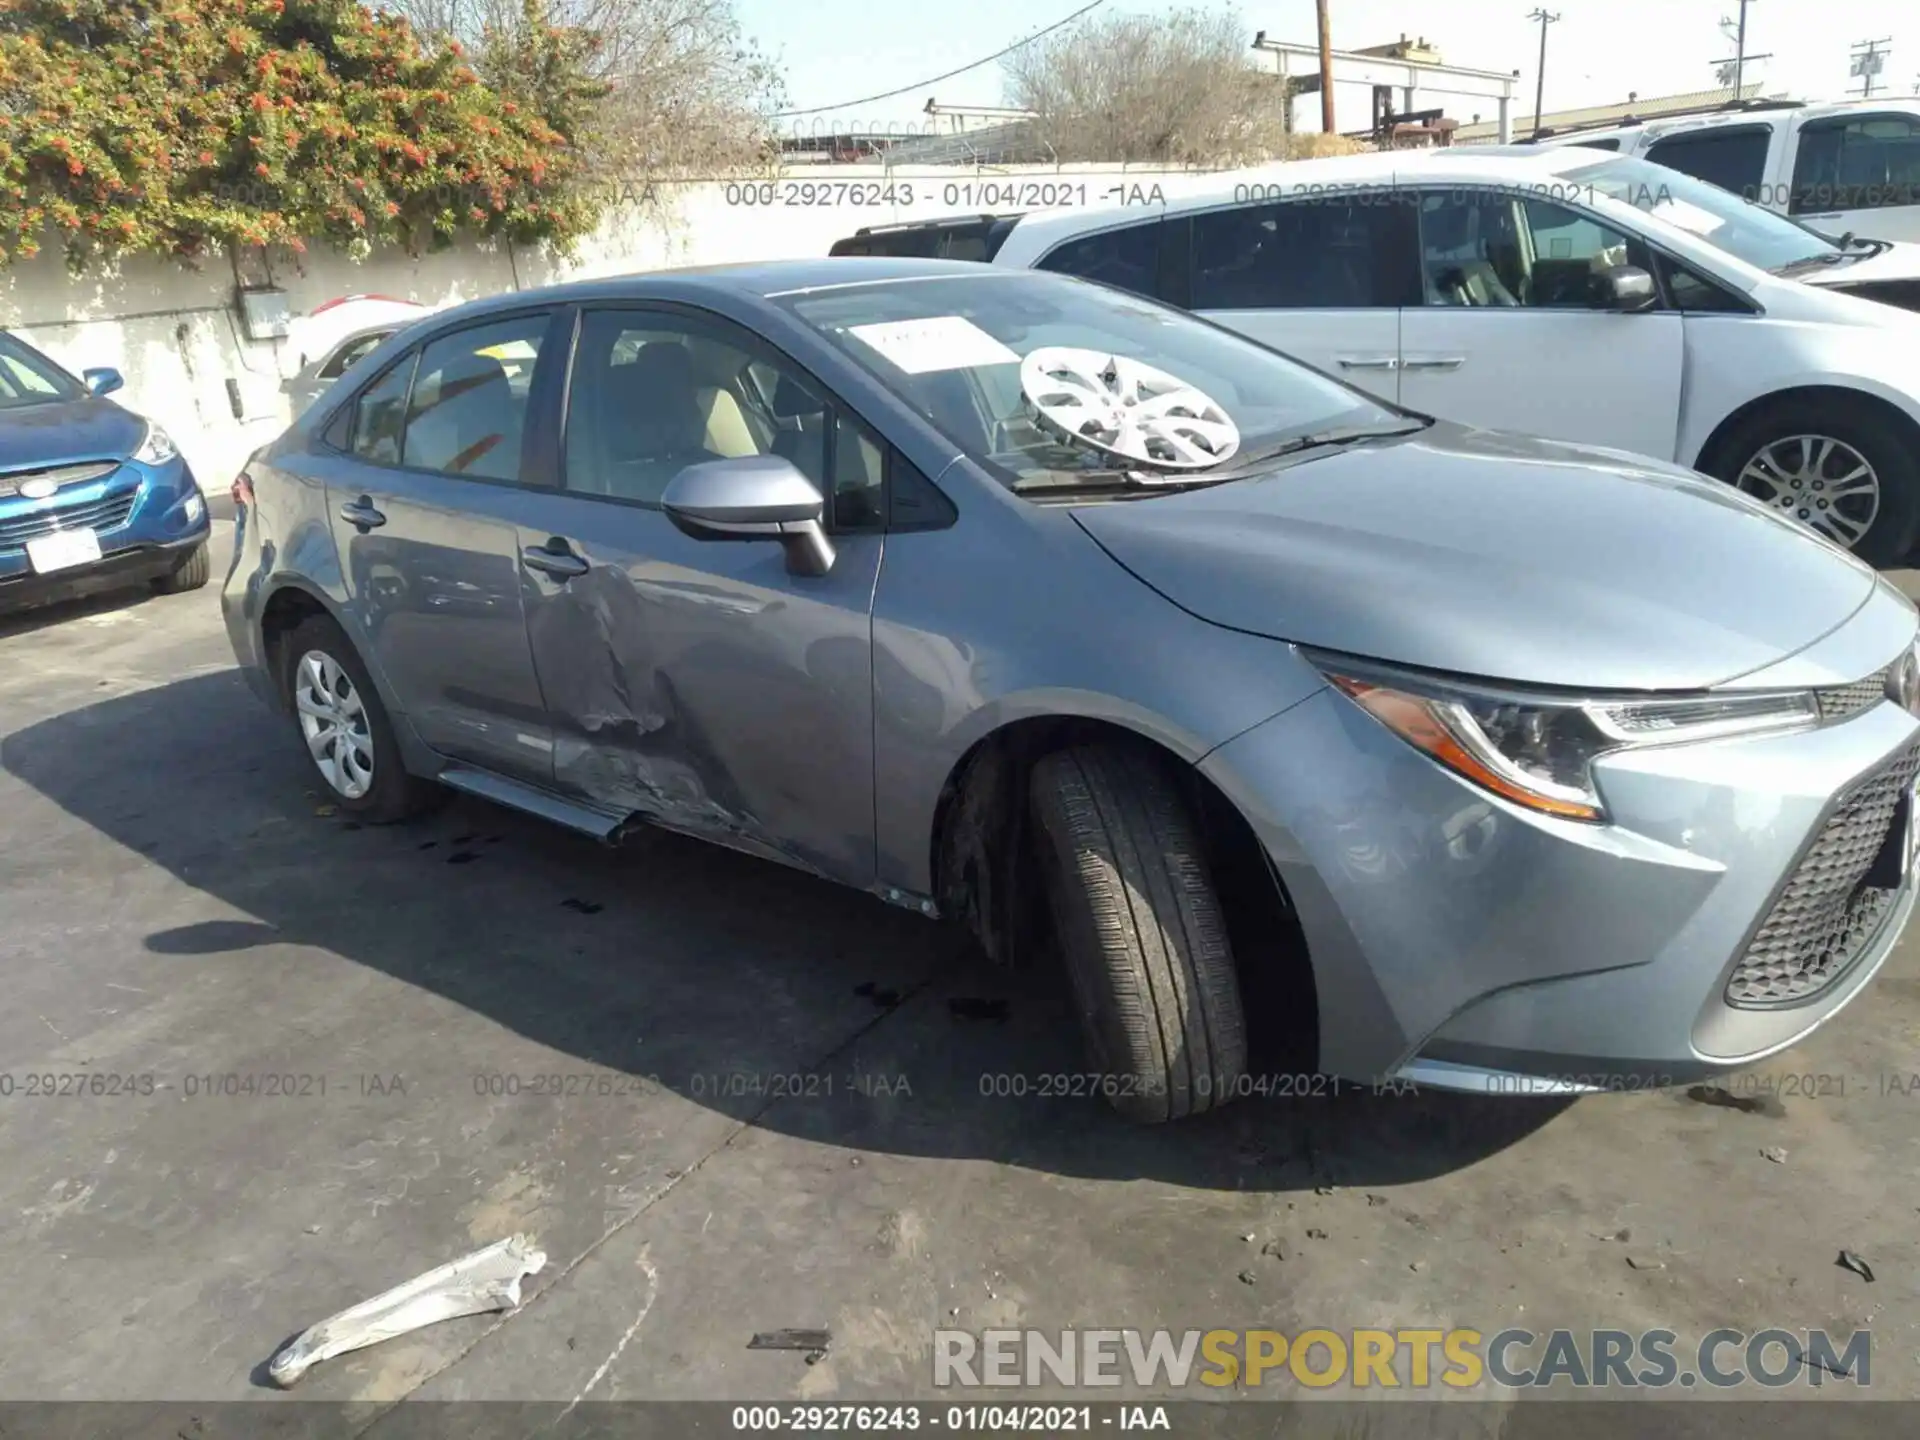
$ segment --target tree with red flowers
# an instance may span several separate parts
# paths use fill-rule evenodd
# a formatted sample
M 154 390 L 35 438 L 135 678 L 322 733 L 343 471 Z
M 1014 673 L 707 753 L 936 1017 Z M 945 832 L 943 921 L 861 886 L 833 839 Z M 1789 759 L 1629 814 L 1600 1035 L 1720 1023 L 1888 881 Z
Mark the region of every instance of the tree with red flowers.
M 34 255 L 44 234 L 58 236 L 74 269 L 125 253 L 156 252 L 191 259 L 221 248 L 323 241 L 358 254 L 383 243 L 419 250 L 445 247 L 462 234 L 567 245 L 597 223 L 596 204 L 583 180 L 581 134 L 599 93 L 582 67 L 595 41 L 563 27 L 539 27 L 525 43 L 546 46 L 541 58 L 552 78 L 533 103 L 508 98 L 482 82 L 458 44 L 422 40 L 404 20 L 350 0 L 0 0 L 0 263 Z

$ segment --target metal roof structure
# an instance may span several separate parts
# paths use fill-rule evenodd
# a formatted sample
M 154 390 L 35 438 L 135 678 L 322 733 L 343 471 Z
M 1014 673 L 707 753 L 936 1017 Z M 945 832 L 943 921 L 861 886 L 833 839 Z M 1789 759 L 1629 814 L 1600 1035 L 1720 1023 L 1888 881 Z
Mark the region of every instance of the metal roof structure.
M 1623 102 L 1544 113 L 1541 117 L 1525 115 L 1511 117 L 1511 134 L 1524 139 L 1541 127 L 1557 133 L 1568 130 L 1718 110 L 1739 100 L 1784 98 L 1779 96 L 1762 96 L 1763 85 L 1756 81 L 1742 86 L 1738 97 L 1731 87 L 1644 98 L 1632 94 Z M 1462 124 L 1454 133 L 1453 141 L 1456 145 L 1499 142 L 1501 138 L 1497 121 Z

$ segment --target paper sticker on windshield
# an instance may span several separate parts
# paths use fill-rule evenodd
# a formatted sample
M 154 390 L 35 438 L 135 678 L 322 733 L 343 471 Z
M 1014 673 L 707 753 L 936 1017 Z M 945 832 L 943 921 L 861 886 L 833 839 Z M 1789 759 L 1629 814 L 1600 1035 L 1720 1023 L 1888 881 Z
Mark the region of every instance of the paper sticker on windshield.
M 852 327 L 847 331 L 903 371 L 910 374 L 1018 363 L 1021 356 L 962 316 L 939 316 L 905 321 L 876 323 Z
M 1697 235 L 1707 235 L 1721 227 L 1725 221 L 1710 212 L 1678 199 L 1670 197 L 1657 202 L 1650 212 L 1657 217 Z

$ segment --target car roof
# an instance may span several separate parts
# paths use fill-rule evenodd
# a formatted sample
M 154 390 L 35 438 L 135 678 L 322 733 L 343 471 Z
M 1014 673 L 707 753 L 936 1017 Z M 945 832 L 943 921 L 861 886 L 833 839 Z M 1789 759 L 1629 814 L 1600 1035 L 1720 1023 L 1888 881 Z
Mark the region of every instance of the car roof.
M 1415 183 L 1430 175 L 1444 175 L 1448 180 L 1488 183 L 1521 183 L 1586 160 L 1551 147 L 1513 145 L 1447 147 L 1429 151 L 1390 151 L 1280 162 L 1196 176 L 1157 177 L 1141 184 L 1159 187 L 1165 206 L 1144 205 L 1139 202 L 1067 207 L 1027 213 L 1018 222 L 1026 239 L 1043 241 L 1056 233 L 1063 237 L 1159 214 L 1177 214 L 1242 203 L 1270 187 L 1273 199 L 1316 194 L 1324 186 L 1327 198 L 1336 198 L 1341 187 L 1385 186 L 1399 181 Z
M 505 292 L 434 313 L 443 320 L 457 313 L 462 324 L 485 314 L 509 312 L 533 306 L 640 299 L 688 299 L 718 293 L 763 298 L 828 286 L 947 276 L 983 276 L 992 274 L 978 262 L 904 257 L 846 256 L 773 260 L 668 269 L 573 281 L 532 289 Z

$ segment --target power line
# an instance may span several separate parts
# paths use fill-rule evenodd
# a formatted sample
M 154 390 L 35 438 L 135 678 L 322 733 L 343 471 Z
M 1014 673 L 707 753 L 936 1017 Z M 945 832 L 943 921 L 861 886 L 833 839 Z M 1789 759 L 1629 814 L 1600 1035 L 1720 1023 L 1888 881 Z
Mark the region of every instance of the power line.
M 1104 4 L 1106 0 L 1093 1 L 1061 20 L 982 59 L 915 83 L 885 92 L 834 104 L 776 113 L 771 118 L 776 120 L 843 110 L 923 89 L 928 86 L 964 73 L 997 60 L 1067 25 Z

